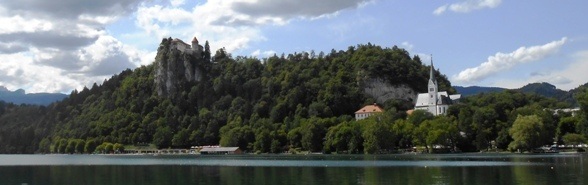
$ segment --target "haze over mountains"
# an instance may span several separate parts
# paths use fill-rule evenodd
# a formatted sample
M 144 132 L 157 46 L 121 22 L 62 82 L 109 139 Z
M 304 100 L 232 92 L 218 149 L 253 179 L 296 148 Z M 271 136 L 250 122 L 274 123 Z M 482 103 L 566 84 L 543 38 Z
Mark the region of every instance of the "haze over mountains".
M 463 96 L 470 96 L 482 93 L 501 92 L 507 90 L 512 90 L 519 91 L 525 93 L 532 93 L 551 98 L 554 98 L 560 101 L 564 101 L 569 103 L 577 107 L 577 103 L 574 98 L 574 94 L 582 88 L 588 87 L 588 83 L 585 84 L 573 89 L 566 91 L 559 89 L 555 86 L 549 83 L 543 82 L 541 83 L 531 83 L 524 86 L 520 88 L 514 89 L 510 89 L 498 87 L 491 87 L 471 86 L 467 87 L 457 86 L 452 86 Z
M 63 100 L 68 95 L 59 93 L 26 93 L 24 89 L 20 89 L 13 91 L 11 91 L 4 86 L 0 86 L 0 101 L 3 101 L 16 104 L 27 104 L 44 105 L 48 105 L 54 102 Z

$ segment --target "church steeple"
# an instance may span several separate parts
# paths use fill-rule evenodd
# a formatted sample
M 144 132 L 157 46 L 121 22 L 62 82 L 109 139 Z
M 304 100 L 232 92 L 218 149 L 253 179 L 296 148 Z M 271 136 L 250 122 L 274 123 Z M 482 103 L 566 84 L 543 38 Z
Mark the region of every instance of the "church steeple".
M 437 105 L 437 103 L 438 95 L 437 97 L 438 91 L 438 87 L 437 82 L 434 76 L 434 68 L 432 56 L 431 54 L 431 61 L 430 74 L 430 78 L 428 84 L 429 103 L 429 105 Z
M 431 63 L 430 72 L 430 76 L 429 80 L 432 80 L 434 82 L 436 81 L 434 77 L 434 67 L 432 58 L 432 54 L 431 56 Z

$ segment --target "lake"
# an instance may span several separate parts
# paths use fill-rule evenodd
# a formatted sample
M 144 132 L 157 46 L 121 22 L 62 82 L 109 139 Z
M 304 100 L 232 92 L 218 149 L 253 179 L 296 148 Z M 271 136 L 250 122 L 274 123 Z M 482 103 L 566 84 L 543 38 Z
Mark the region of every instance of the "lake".
M 588 184 L 587 172 L 588 168 L 587 154 L 552 154 L 544 155 L 522 154 L 453 154 L 431 155 L 397 154 L 395 155 L 229 155 L 217 156 L 195 155 L 162 155 L 158 156 L 148 155 L 0 155 L 0 184 L 34 185 L 39 184 L 95 184 L 99 185 L 120 184 L 242 184 L 248 185 L 279 184 L 398 184 L 406 185 L 413 184 L 518 184 Z

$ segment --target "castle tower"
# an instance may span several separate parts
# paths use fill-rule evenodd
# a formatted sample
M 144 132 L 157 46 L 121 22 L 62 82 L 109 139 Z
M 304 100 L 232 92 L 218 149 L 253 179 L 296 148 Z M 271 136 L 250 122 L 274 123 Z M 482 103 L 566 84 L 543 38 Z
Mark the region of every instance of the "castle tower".
M 429 105 L 437 105 L 438 93 L 438 87 L 437 82 L 434 76 L 434 67 L 432 59 L 432 55 L 431 58 L 431 63 L 430 74 L 430 78 L 428 84 L 429 103 Z
M 199 43 L 198 39 L 195 37 L 194 37 L 192 41 L 192 49 L 198 49 Z
M 195 36 L 192 41 L 192 50 L 196 56 L 200 56 L 203 50 L 203 47 L 199 45 L 199 42 L 197 38 Z

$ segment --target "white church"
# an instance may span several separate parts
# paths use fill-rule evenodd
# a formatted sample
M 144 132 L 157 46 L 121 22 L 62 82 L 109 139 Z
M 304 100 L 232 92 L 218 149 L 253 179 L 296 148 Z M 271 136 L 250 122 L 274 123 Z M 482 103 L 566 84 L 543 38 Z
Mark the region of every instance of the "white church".
M 430 77 L 428 84 L 428 93 L 422 93 L 418 94 L 417 99 L 414 110 L 425 110 L 429 112 L 435 116 L 442 115 L 446 115 L 448 107 L 453 104 L 458 102 L 461 97 L 461 94 L 449 95 L 447 91 L 443 91 L 439 92 L 438 89 L 438 85 L 434 75 L 434 68 L 433 63 L 431 60 Z

